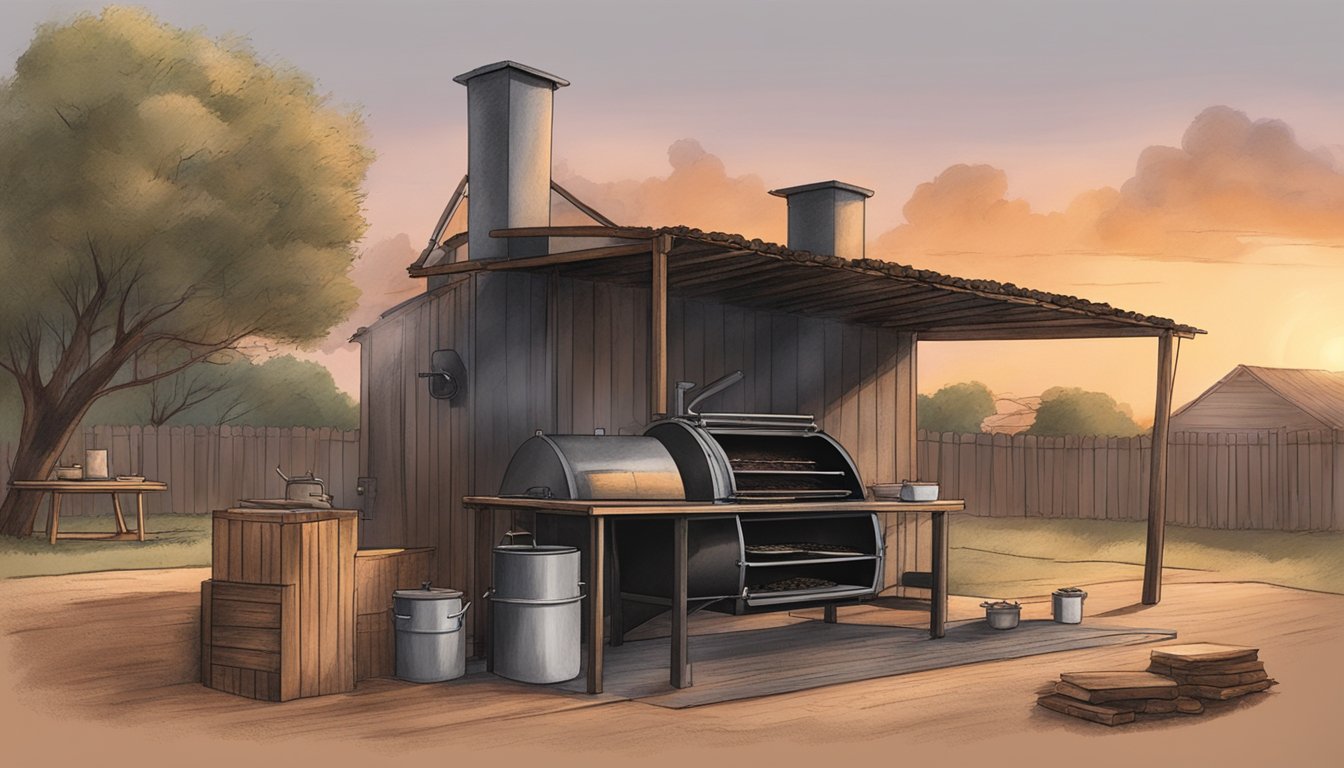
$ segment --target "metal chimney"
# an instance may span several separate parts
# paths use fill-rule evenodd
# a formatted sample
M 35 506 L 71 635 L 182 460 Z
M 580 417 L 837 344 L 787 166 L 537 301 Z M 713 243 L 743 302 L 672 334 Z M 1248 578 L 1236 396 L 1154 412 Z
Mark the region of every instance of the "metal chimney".
M 803 250 L 850 259 L 862 259 L 865 253 L 865 200 L 873 195 L 875 191 L 842 182 L 833 180 L 773 190 L 769 194 L 785 198 L 788 206 L 788 247 L 795 250 Z
M 549 226 L 552 158 L 552 119 L 553 91 L 570 83 L 549 73 L 511 61 L 502 61 L 475 69 L 453 79 L 468 88 L 468 222 L 470 259 L 508 258 L 542 255 L 548 251 L 548 238 L 490 238 L 492 229 Z

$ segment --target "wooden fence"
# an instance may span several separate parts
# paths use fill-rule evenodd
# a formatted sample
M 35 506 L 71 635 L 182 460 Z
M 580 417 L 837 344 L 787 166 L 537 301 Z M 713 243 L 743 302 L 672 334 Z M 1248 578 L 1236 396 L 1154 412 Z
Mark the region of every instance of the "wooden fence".
M 85 448 L 107 448 L 113 474 L 137 474 L 168 483 L 168 492 L 145 494 L 147 514 L 203 513 L 233 505 L 241 498 L 283 498 L 285 484 L 274 471 L 277 464 L 289 475 L 311 471 L 326 481 L 337 506 L 358 505 L 354 490 L 359 470 L 359 432 L 328 429 L 180 426 L 167 427 L 97 426 L 75 435 L 63 455 L 62 464 L 82 462 Z M 63 498 L 62 514 L 106 513 L 111 507 L 106 496 L 73 495 Z M 0 445 L 0 487 L 10 479 L 13 445 Z
M 1146 520 L 1151 438 L 1040 437 L 1025 435 L 930 433 L 918 433 L 920 479 L 939 480 L 944 498 L 966 498 L 969 509 L 982 516 L 1015 516 L 1123 520 Z M 1269 529 L 1289 531 L 1344 530 L 1344 434 L 1328 431 L 1255 431 L 1234 433 L 1173 432 L 1169 445 L 1167 520 L 1173 524 L 1216 529 Z

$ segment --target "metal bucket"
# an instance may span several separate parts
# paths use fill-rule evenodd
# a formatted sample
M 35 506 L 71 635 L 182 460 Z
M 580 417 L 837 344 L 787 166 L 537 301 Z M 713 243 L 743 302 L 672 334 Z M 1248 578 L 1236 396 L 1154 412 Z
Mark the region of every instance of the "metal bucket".
M 398 590 L 393 593 L 393 614 L 395 630 L 395 654 L 396 675 L 399 679 L 422 683 L 440 682 L 461 677 L 465 674 L 466 651 L 465 634 L 462 630 L 470 603 L 463 604 L 461 591 L 431 587 L 426 581 L 419 590 Z
M 1087 596 L 1085 591 L 1076 587 L 1066 587 L 1052 592 L 1052 611 L 1053 619 L 1056 623 L 1069 624 L 1078 624 L 1082 622 L 1083 603 Z
M 501 676 L 518 681 L 543 684 L 571 680 L 579 674 L 581 659 L 582 592 L 580 579 L 580 553 L 575 547 L 502 544 L 493 549 L 494 587 L 485 594 L 491 605 L 492 616 L 491 639 L 494 671 Z M 522 534 L 508 534 L 509 538 Z

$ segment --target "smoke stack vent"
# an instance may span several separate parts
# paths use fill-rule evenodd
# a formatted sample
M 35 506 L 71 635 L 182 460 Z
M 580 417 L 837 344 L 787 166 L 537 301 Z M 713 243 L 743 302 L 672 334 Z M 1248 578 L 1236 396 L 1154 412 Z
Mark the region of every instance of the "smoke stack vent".
M 470 259 L 510 258 L 543 255 L 548 251 L 548 238 L 493 238 L 488 235 L 494 229 L 549 226 L 552 155 L 553 91 L 570 83 L 543 71 L 510 61 L 502 61 L 472 70 L 453 79 L 468 88 L 468 222 Z
M 788 206 L 788 248 L 796 250 L 803 250 L 850 259 L 862 259 L 865 254 L 865 201 L 874 194 L 873 190 L 832 180 L 823 182 L 773 190 L 769 194 L 785 198 Z

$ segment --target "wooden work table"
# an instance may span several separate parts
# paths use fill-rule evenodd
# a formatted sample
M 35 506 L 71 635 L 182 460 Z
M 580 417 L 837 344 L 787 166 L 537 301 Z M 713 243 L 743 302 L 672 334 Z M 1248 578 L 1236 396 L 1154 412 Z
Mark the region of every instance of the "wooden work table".
M 9 481 L 9 485 L 16 489 L 47 493 L 51 495 L 47 527 L 48 538 L 52 545 L 59 539 L 135 540 L 143 542 L 145 538 L 144 507 L 144 494 L 148 492 L 162 492 L 167 490 L 167 483 L 152 481 L 123 481 L 111 479 L 107 480 L 48 480 L 42 481 L 20 480 Z M 112 497 L 116 530 L 110 533 L 58 532 L 61 498 L 62 494 L 108 494 Z M 136 494 L 137 529 L 131 532 L 126 525 L 119 496 L 122 492 Z
M 605 636 L 604 619 L 606 599 L 604 585 L 605 522 L 607 518 L 663 517 L 673 521 L 673 579 L 670 683 L 679 689 L 691 686 L 688 631 L 687 543 L 690 518 L 731 515 L 844 513 L 867 512 L 887 515 L 896 514 L 931 513 L 932 522 L 932 574 L 930 620 L 930 637 L 943 638 L 947 613 L 947 513 L 965 511 L 963 500 L 943 500 L 932 502 L 902 502 L 896 501 L 717 503 L 661 501 L 610 501 L 543 499 L 519 497 L 465 496 L 464 505 L 482 514 L 497 510 L 528 511 L 587 518 L 589 522 L 589 552 L 587 581 L 590 603 L 586 666 L 588 693 L 601 693 Z M 478 537 L 491 536 L 491 525 L 477 525 Z

